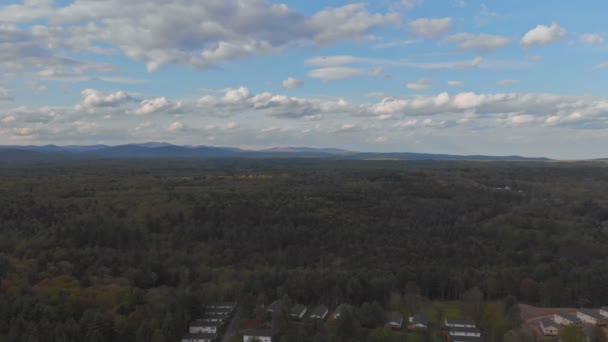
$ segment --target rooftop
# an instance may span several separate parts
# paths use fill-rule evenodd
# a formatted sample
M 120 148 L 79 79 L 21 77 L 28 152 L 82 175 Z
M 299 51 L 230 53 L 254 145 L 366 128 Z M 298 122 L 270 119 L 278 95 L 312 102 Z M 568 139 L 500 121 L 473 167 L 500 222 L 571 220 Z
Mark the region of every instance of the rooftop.
M 206 321 L 196 320 L 190 324 L 190 327 L 218 327 L 222 326 L 222 322 L 216 321 Z
M 325 316 L 328 312 L 328 308 L 322 305 L 320 305 L 316 307 L 311 311 L 310 316 L 321 317 Z
M 445 319 L 445 321 L 444 321 L 446 325 L 471 325 L 476 326 L 476 322 L 472 320 L 460 319 Z
M 422 312 L 420 312 L 414 315 L 415 316 L 410 317 L 410 323 L 414 325 L 420 324 L 425 326 L 428 325 L 428 319 L 426 315 Z
M 301 315 L 305 312 L 307 308 L 303 305 L 302 304 L 298 304 L 294 306 L 293 306 L 290 311 L 290 315 L 300 316 Z
M 600 310 L 586 309 L 579 309 L 578 311 L 586 315 L 596 319 L 599 320 L 605 320 L 606 318 L 606 317 L 600 314 L 599 311 Z
M 576 322 L 580 322 L 580 319 L 574 315 L 569 313 L 563 312 L 559 312 L 555 314 L 555 315 L 563 318 L 569 321 L 576 323 Z
M 187 333 L 182 336 L 183 339 L 207 339 L 212 340 L 216 338 L 217 336 L 217 334 L 197 333 L 193 334 Z
M 481 333 L 481 331 L 477 328 L 469 328 L 463 327 L 465 328 L 451 328 L 449 331 L 450 334 L 458 332 L 469 333 Z
M 554 320 L 547 318 L 545 318 L 540 321 L 544 327 L 548 327 L 551 326 L 556 327 L 559 325 L 557 324 L 556 324 Z
M 386 315 L 386 321 L 387 323 L 402 324 L 403 322 L 403 315 L 399 312 L 388 312 Z

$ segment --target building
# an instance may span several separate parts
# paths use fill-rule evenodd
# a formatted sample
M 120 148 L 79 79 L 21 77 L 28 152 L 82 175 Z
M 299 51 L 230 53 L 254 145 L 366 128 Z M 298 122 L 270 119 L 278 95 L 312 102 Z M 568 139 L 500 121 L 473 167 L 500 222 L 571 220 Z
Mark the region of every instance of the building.
M 608 322 L 608 318 L 600 314 L 599 311 L 588 309 L 579 309 L 576 315 L 578 319 L 587 324 L 594 325 L 604 325 Z
M 461 328 L 450 328 L 448 331 L 448 336 L 452 341 L 453 337 L 459 336 L 462 337 L 481 337 L 481 331 L 477 328 L 471 328 L 463 327 Z
M 217 338 L 217 334 L 216 334 L 194 333 L 196 334 L 186 334 L 182 336 L 181 342 L 214 342 Z
M 318 319 L 323 320 L 327 317 L 328 311 L 329 313 L 328 308 L 322 305 L 319 305 L 312 310 L 309 316 L 309 318 L 314 319 Z
M 289 316 L 290 318 L 296 320 L 302 320 L 306 314 L 307 310 L 306 306 L 305 306 L 301 304 L 297 304 L 290 309 Z
M 385 326 L 394 330 L 401 330 L 403 323 L 403 315 L 399 312 L 388 312 L 386 315 L 386 321 Z
M 567 313 L 563 312 L 559 312 L 554 315 L 554 319 L 555 323 L 562 325 L 580 324 L 581 320 L 577 317 L 574 315 Z
M 237 305 L 237 303 L 235 302 L 222 302 L 220 303 L 213 303 L 206 306 L 206 308 L 211 309 L 230 309 L 231 311 L 235 309 Z
M 542 319 L 539 323 L 540 328 L 542 332 L 545 336 L 557 336 L 559 331 L 559 326 L 554 320 L 548 319 Z
M 417 331 L 424 330 L 428 329 L 428 319 L 424 313 L 420 312 L 421 313 L 418 313 L 413 316 L 409 317 L 408 326 L 408 330 L 413 331 Z
M 190 324 L 189 331 L 190 334 L 217 334 L 219 330 L 222 326 L 224 322 L 209 322 L 197 320 Z
M 348 311 L 352 313 L 353 308 L 352 307 L 351 305 L 347 304 L 340 304 L 336 309 L 334 314 L 334 318 L 337 319 L 345 312 Z
M 282 302 L 279 300 L 275 300 L 274 302 L 270 304 L 267 308 L 267 312 L 271 314 L 275 313 L 276 312 L 280 312 L 282 309 Z
M 602 306 L 604 307 L 600 308 L 599 313 L 603 316 L 608 318 L 608 307 L 606 306 Z
M 475 328 L 478 326 L 477 325 L 474 321 L 470 320 L 456 319 L 445 319 L 441 324 L 444 329 L 461 328 Z
M 271 330 L 245 330 L 240 332 L 243 336 L 243 342 L 251 342 L 255 341 L 266 342 L 272 342 L 274 336 Z

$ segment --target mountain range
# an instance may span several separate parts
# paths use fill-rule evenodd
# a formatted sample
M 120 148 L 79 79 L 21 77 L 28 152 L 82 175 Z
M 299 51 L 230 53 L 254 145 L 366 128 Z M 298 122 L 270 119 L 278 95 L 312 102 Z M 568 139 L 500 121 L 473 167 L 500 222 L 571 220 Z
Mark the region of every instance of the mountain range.
M 72 160 L 93 159 L 149 158 L 300 158 L 328 158 L 351 159 L 384 159 L 407 160 L 465 160 L 488 161 L 545 161 L 549 158 L 535 158 L 515 156 L 456 155 L 401 152 L 384 153 L 352 151 L 332 148 L 282 147 L 258 150 L 246 150 L 227 147 L 177 145 L 161 142 L 149 142 L 145 143 L 112 146 L 106 145 L 88 145 L 84 146 L 72 145 L 64 146 L 50 145 L 38 146 L 34 145 L 22 146 L 0 146 L 0 160 Z

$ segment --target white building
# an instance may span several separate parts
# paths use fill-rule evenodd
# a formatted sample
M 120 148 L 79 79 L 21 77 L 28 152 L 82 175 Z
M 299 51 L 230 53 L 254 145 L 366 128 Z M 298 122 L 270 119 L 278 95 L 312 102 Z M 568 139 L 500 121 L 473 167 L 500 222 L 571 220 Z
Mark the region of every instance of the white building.
M 272 342 L 273 338 L 273 334 L 272 331 L 268 330 L 246 330 L 241 332 L 243 336 L 243 342 L 251 342 L 255 341 L 266 342 Z
M 456 328 L 476 328 L 477 326 L 475 322 L 470 320 L 452 319 L 445 319 L 442 323 L 443 328 L 449 328 L 447 329 Z
M 192 323 L 191 324 L 189 328 L 189 333 L 192 334 L 217 334 L 222 324 L 221 322 L 196 321 Z
M 453 328 L 448 331 L 449 338 L 452 339 L 452 337 L 460 336 L 465 337 L 481 337 L 481 332 L 479 329 L 475 328 Z
M 608 318 L 608 307 L 605 306 L 601 308 L 599 312 L 601 315 L 607 318 Z
M 186 334 L 182 337 L 181 342 L 213 342 L 217 338 L 217 334 Z
M 556 324 L 565 325 L 578 324 L 582 321 L 581 320 L 575 316 L 571 314 L 560 312 L 561 313 L 556 313 L 554 316 L 554 320 Z
M 558 334 L 559 327 L 557 323 L 550 319 L 542 319 L 539 323 L 541 330 L 545 336 L 557 336 Z
M 600 325 L 605 324 L 608 319 L 599 313 L 599 311 L 592 310 L 588 309 L 579 309 L 577 312 L 577 318 L 578 318 L 583 322 L 587 324 L 594 325 Z
M 403 322 L 403 317 L 401 313 L 399 312 L 389 312 L 388 314 L 387 312 L 385 326 L 394 330 L 399 330 L 402 328 Z

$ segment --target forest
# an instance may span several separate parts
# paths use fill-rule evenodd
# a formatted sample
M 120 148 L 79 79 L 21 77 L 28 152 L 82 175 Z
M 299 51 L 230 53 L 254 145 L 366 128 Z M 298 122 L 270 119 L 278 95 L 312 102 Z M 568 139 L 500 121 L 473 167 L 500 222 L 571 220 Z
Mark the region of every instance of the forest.
M 608 304 L 608 164 L 603 162 L 507 162 L 281 159 L 161 159 L 42 162 L 0 162 L 0 341 L 44 342 L 160 342 L 178 341 L 190 321 L 208 302 L 237 300 L 253 311 L 256 304 L 268 304 L 280 297 L 308 305 L 322 304 L 332 308 L 346 302 L 371 311 L 378 306 L 387 311 L 397 296 L 415 295 L 428 301 L 446 302 L 461 299 L 471 289 L 478 289 L 486 302 L 514 301 L 542 306 L 596 307 Z M 336 339 L 345 341 L 384 340 L 351 335 Z M 319 341 L 312 334 L 301 341 Z M 502 334 L 490 340 L 502 341 Z

